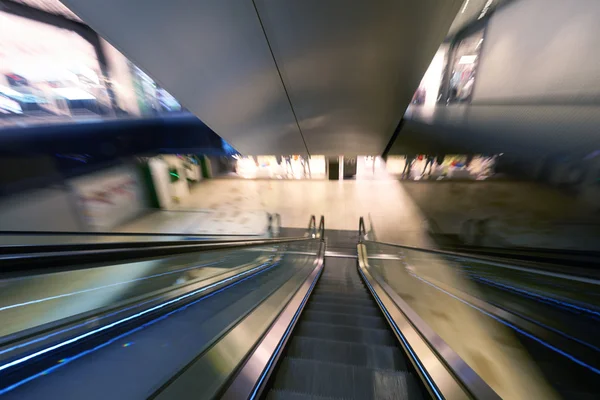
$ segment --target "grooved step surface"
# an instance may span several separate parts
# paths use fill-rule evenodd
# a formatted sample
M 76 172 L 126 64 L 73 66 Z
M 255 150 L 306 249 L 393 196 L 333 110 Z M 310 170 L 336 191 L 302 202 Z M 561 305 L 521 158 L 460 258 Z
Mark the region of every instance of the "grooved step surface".
M 310 322 L 300 321 L 300 323 L 294 331 L 294 335 L 334 340 L 342 342 L 348 342 L 368 344 L 393 346 L 397 345 L 397 340 L 393 334 L 388 330 L 378 329 L 366 329 L 347 327 L 323 323 Z
M 326 397 L 338 397 L 354 399 L 420 399 L 420 394 L 417 386 L 409 382 L 411 377 L 407 372 L 383 370 L 349 365 L 305 360 L 286 357 L 280 365 L 274 385 L 274 389 L 282 389 Z
M 274 377 L 272 387 L 267 398 L 276 400 L 379 399 L 421 399 L 421 390 L 415 377 L 409 372 L 405 356 L 376 303 L 358 275 L 356 259 L 326 257 L 324 270 L 296 326 Z
M 347 301 L 340 305 L 339 301 L 331 303 L 333 302 L 316 301 L 312 300 L 305 310 L 315 310 L 323 312 L 327 312 L 344 314 L 365 315 L 377 315 L 380 309 L 368 303 L 363 304 L 359 303 L 349 304 Z
M 268 393 L 267 400 L 345 400 L 344 398 L 334 397 L 329 397 L 317 396 L 304 393 L 300 393 L 286 390 L 273 390 Z
M 344 364 L 358 366 L 391 370 L 406 370 L 407 368 L 404 358 L 400 350 L 396 346 L 367 345 L 313 338 L 301 337 L 296 337 L 290 344 L 287 355 L 294 358 Z
M 373 316 L 345 314 L 323 311 L 319 311 L 310 309 L 312 310 L 304 310 L 303 317 L 306 321 L 327 323 L 344 326 L 382 329 L 386 329 L 387 327 L 385 320 L 378 316 Z

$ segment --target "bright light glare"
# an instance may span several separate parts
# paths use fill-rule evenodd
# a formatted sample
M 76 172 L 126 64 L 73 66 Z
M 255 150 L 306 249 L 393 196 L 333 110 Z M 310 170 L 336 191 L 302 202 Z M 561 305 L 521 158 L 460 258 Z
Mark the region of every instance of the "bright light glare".
M 469 55 L 465 56 L 462 56 L 459 61 L 459 64 L 473 64 L 475 61 L 477 57 L 477 55 Z

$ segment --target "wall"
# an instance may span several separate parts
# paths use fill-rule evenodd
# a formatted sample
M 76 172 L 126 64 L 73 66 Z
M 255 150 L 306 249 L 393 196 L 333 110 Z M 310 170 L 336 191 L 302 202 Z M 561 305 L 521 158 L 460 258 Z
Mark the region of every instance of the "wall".
M 516 0 L 499 9 L 492 15 L 487 28 L 475 85 L 473 103 L 511 99 L 521 99 L 550 100 L 554 102 L 571 103 L 583 100 L 600 100 L 600 53 L 598 49 L 600 34 L 600 3 L 596 0 L 579 0 L 575 1 L 555 0 Z
M 51 187 L 25 192 L 0 200 L 0 230 L 7 231 L 13 230 L 24 231 L 79 231 L 81 227 L 75 207 L 67 189 L 63 187 Z
M 388 154 L 404 154 L 408 152 L 485 153 L 504 153 L 528 159 L 567 155 L 574 159 L 583 159 L 592 151 L 600 148 L 600 136 L 597 128 L 600 124 L 600 34 L 600 2 L 592 0 L 579 0 L 575 2 L 560 0 L 513 0 L 496 9 L 489 19 L 478 66 L 472 104 L 450 105 L 437 105 L 433 111 L 424 107 L 410 107 L 405 116 L 406 124 Z

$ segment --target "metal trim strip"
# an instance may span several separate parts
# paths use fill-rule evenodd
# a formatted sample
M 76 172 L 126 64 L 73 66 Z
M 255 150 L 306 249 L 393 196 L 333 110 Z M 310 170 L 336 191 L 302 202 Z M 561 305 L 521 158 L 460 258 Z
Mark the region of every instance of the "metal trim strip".
M 59 270 L 75 269 L 83 264 L 88 263 L 84 268 L 91 268 L 97 265 L 90 263 L 98 263 L 117 260 L 121 261 L 135 259 L 177 255 L 194 252 L 237 249 L 311 240 L 310 238 L 292 238 L 288 239 L 274 239 L 251 241 L 242 241 L 204 244 L 192 244 L 168 246 L 160 246 L 145 248 L 110 249 L 71 251 L 0 256 L 0 273 L 16 273 L 20 275 L 24 273 L 39 272 L 43 270 Z

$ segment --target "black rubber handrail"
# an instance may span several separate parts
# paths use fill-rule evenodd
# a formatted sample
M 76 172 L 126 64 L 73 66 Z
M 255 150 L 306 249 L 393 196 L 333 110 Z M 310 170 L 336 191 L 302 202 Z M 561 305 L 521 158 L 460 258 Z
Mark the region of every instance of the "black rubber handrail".
M 272 239 L 192 244 L 187 243 L 182 245 L 164 245 L 145 247 L 112 248 L 85 250 L 70 250 L 57 252 L 16 254 L 0 256 L 0 274 L 11 273 L 25 274 L 33 272 L 54 272 L 100 266 L 107 262 L 119 262 L 165 256 L 171 256 L 196 252 L 241 249 L 242 248 L 310 240 L 310 238 L 298 237 L 300 238 Z
M 576 266 L 584 268 L 596 268 L 600 262 L 600 253 L 596 251 L 588 251 L 564 249 L 523 248 L 517 247 L 513 248 L 495 247 L 490 247 L 463 245 L 442 245 L 442 250 L 484 256 L 496 257 L 504 259 L 512 259 L 535 262 L 547 263 L 561 265 L 567 264 L 570 266 Z
M 316 219 L 315 215 L 311 215 L 310 220 L 309 218 L 308 230 L 310 234 L 312 237 L 316 237 L 317 232 L 316 229 Z
M 21 254 L 48 253 L 71 251 L 99 250 L 110 249 L 130 249 L 169 246 L 191 246 L 199 244 L 209 244 L 228 243 L 232 244 L 239 243 L 255 242 L 260 243 L 267 239 L 263 238 L 251 239 L 236 239 L 234 240 L 183 240 L 161 241 L 145 241 L 123 242 L 107 242 L 77 243 L 47 244 L 24 244 L 6 245 L 0 246 L 0 252 L 3 256 Z M 2 256 L 0 256 L 0 261 L 2 260 Z
M 361 216 L 359 220 L 359 226 L 358 231 L 359 243 L 361 243 L 363 242 L 366 235 L 366 230 L 364 220 L 365 219 Z
M 318 231 L 319 231 L 319 235 L 321 240 L 324 240 L 325 236 L 325 221 L 324 216 L 321 216 L 320 219 Z
M 588 268 L 570 268 L 566 271 L 564 262 L 553 264 L 546 262 L 534 261 L 494 256 L 448 251 L 392 243 L 375 241 L 368 241 L 371 243 L 401 248 L 416 251 L 434 254 L 461 259 L 494 263 L 511 267 L 519 266 L 520 267 L 526 267 L 535 270 L 543 271 L 561 275 L 575 277 L 578 279 L 599 279 L 599 275 L 594 269 Z

